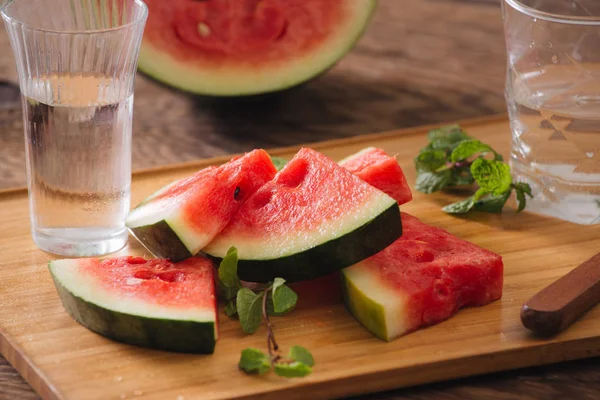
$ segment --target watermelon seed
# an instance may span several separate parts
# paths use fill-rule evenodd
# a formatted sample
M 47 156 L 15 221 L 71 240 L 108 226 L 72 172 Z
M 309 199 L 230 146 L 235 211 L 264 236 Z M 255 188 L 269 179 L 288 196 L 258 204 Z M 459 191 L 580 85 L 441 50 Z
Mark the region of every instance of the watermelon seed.
M 234 192 L 234 199 L 236 199 L 237 201 L 238 197 L 240 191 L 240 187 L 236 187 L 235 191 Z
M 198 32 L 201 37 L 207 37 L 211 34 L 211 30 L 209 26 L 205 23 L 203 22 L 199 22 L 197 28 Z

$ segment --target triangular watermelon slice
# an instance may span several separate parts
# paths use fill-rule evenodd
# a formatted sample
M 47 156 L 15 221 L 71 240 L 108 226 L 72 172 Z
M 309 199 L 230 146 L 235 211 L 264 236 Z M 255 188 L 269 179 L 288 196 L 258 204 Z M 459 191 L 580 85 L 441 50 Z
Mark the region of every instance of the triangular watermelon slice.
M 92 258 L 53 260 L 49 262 L 49 268 L 57 290 L 64 307 L 71 317 L 92 331 L 121 342 L 168 351 L 196 353 L 212 353 L 218 336 L 214 268 L 210 260 L 203 257 L 193 257 L 179 263 L 158 259 L 149 260 L 139 257 L 118 257 L 101 260 Z
M 156 257 L 179 261 L 194 255 L 214 238 L 229 221 L 231 217 L 245 200 L 251 196 L 256 190 L 275 176 L 276 170 L 268 154 L 260 149 L 235 158 L 219 167 L 209 167 L 189 177 L 176 181 L 154 193 L 138 205 L 127 217 L 126 225 L 137 239 Z
M 388 194 L 397 201 L 399 205 L 407 203 L 412 200 L 412 193 L 404 174 L 398 162 L 395 158 L 388 155 L 384 150 L 372 147 L 368 147 L 360 151 L 341 160 L 339 164 L 353 173 L 366 182 Z
M 344 298 L 346 305 L 356 319 L 375 335 L 384 340 L 391 340 L 422 327 L 434 324 L 451 317 L 462 307 L 484 305 L 501 298 L 503 285 L 503 264 L 501 256 L 452 235 L 446 231 L 423 223 L 409 214 L 402 213 L 403 236 L 381 252 L 342 271 Z
M 402 232 L 398 203 L 386 194 L 366 183 L 327 157 L 311 149 L 304 148 L 269 182 L 264 185 L 245 202 L 222 232 L 201 251 L 213 257 L 223 258 L 231 246 L 236 246 L 239 258 L 238 273 L 242 280 L 253 282 L 266 282 L 281 277 L 291 282 L 312 279 L 349 266 L 377 253 L 399 238 Z

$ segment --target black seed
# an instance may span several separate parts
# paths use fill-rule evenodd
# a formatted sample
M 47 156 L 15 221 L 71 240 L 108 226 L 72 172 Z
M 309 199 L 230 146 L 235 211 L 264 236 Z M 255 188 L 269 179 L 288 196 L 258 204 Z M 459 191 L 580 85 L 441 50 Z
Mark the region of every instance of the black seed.
M 237 199 L 240 191 L 240 187 L 236 187 L 235 191 L 234 192 L 234 199 L 238 200 Z

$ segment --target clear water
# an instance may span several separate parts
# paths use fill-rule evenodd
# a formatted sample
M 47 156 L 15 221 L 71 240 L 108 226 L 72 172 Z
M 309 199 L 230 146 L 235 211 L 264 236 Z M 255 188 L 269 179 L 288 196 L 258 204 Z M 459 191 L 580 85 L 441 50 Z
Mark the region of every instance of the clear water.
M 563 66 L 553 65 L 527 73 L 509 72 L 507 100 L 513 134 L 511 163 L 516 179 L 527 182 L 532 186 L 535 196 L 528 203 L 527 210 L 582 224 L 595 224 L 600 222 L 600 67 L 576 65 Z
M 69 256 L 88 256 L 106 254 L 121 249 L 125 244 L 128 237 L 124 222 L 130 203 L 131 161 L 131 124 L 133 95 L 119 100 L 117 85 L 109 79 L 93 76 L 61 76 L 53 75 L 30 83 L 23 99 L 26 127 L 25 131 L 27 147 L 31 218 L 33 239 L 40 248 L 52 253 Z

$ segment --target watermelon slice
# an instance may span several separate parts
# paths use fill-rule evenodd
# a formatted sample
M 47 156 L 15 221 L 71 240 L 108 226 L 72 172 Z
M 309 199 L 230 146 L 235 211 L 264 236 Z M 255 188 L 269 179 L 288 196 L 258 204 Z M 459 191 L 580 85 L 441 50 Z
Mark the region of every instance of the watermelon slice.
M 212 353 L 218 337 L 214 271 L 211 261 L 202 257 L 194 257 L 176 264 L 160 259 L 148 260 L 138 257 L 121 257 L 102 260 L 92 258 L 49 261 L 49 268 L 63 306 L 72 318 L 92 331 L 117 341 L 151 348 L 177 352 L 202 353 Z
M 403 236 L 386 249 L 372 257 L 342 271 L 344 299 L 347 307 L 357 320 L 376 336 L 388 341 L 424 326 L 435 324 L 452 316 L 463 306 L 483 306 L 501 297 L 503 285 L 503 265 L 501 256 L 456 237 L 441 229 L 429 226 L 402 212 Z
M 164 83 L 180 89 L 201 94 L 220 96 L 250 95 L 271 92 L 294 86 L 320 74 L 337 62 L 351 49 L 367 26 L 376 4 L 375 0 L 222 0 L 187 1 L 144 0 L 150 10 L 139 55 L 139 70 Z
M 156 257 L 179 261 L 195 255 L 219 233 L 242 203 L 260 187 L 275 176 L 276 170 L 268 154 L 263 150 L 255 150 L 218 167 L 210 167 L 200 171 L 193 175 L 170 184 L 148 197 L 129 214 L 126 220 L 126 225 L 137 239 Z
M 352 265 L 382 250 L 400 237 L 402 231 L 398 204 L 395 200 L 379 190 L 369 185 L 325 156 L 313 150 L 304 148 L 278 172 L 274 179 L 263 186 L 242 205 L 227 227 L 201 251 L 215 258 L 223 258 L 230 247 L 235 246 L 239 254 L 238 275 L 242 280 L 252 282 L 266 282 L 280 276 L 290 282 L 312 279 Z
M 396 159 L 388 155 L 381 149 L 372 147 L 368 147 L 340 161 L 339 164 L 353 173 L 366 182 L 386 193 L 397 201 L 401 205 L 407 203 L 412 200 L 412 194 L 404 174 Z

